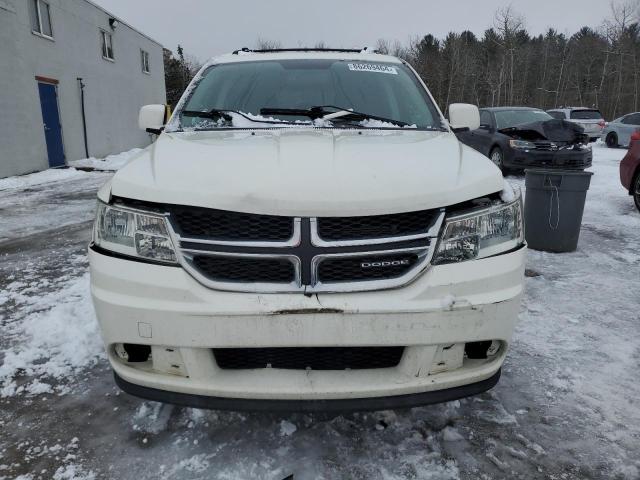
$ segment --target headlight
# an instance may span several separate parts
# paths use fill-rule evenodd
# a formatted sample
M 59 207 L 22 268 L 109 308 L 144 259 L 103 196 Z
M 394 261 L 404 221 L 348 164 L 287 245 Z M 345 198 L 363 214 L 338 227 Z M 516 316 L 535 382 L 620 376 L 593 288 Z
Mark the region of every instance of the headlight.
M 169 234 L 166 218 L 161 215 L 133 210 L 121 207 L 108 205 L 98 200 L 98 204 L 94 229 L 94 244 L 103 249 L 134 257 L 169 263 L 176 263 L 176 255 L 174 246 Z
M 434 258 L 432 264 L 437 265 L 484 258 L 509 251 L 523 244 L 524 240 L 521 197 L 518 195 L 516 199 L 509 203 L 500 204 L 448 218 Z
M 536 148 L 535 144 L 532 142 L 521 140 L 513 140 L 513 139 L 509 141 L 509 144 L 511 148 L 523 150 L 534 149 Z

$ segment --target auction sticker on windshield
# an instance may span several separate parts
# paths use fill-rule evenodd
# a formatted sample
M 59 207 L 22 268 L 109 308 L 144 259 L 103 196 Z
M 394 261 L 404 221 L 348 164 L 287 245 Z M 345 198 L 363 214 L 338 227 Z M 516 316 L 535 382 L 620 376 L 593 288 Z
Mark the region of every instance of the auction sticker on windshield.
M 354 71 L 369 72 L 384 73 L 397 75 L 398 73 L 395 67 L 390 66 L 386 65 L 377 64 L 359 63 L 349 63 L 348 66 L 349 70 Z

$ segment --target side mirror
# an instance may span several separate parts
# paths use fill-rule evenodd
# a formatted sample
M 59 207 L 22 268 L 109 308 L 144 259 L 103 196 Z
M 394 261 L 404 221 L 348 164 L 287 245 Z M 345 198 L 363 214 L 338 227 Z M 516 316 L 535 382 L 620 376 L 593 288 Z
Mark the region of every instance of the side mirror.
M 477 106 L 469 104 L 456 103 L 449 106 L 449 122 L 451 127 L 454 131 L 477 130 L 480 126 L 480 114 Z
M 481 124 L 479 127 L 479 129 L 485 130 L 487 131 L 491 131 L 492 129 L 492 127 L 490 125 L 486 124 Z
M 156 104 L 142 106 L 140 110 L 138 120 L 139 128 L 153 134 L 159 135 L 162 131 L 166 122 L 167 110 L 166 105 Z

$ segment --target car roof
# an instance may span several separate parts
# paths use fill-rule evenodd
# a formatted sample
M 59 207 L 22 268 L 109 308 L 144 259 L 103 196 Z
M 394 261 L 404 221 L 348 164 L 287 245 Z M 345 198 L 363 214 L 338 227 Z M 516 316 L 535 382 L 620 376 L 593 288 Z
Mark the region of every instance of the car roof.
M 506 111 L 518 110 L 527 111 L 543 111 L 543 110 L 539 108 L 529 107 L 524 107 L 521 106 L 517 107 L 485 107 L 481 108 L 481 110 L 485 110 L 493 112 Z
M 288 49 L 256 50 L 242 49 L 212 58 L 206 65 L 228 63 L 232 63 L 263 60 L 295 60 L 312 59 L 335 60 L 347 60 L 401 64 L 405 62 L 394 56 L 377 53 L 376 51 L 367 49 L 358 50 L 344 49 Z
M 599 111 L 599 109 L 594 107 L 558 107 L 560 108 L 556 108 L 547 110 L 548 111 L 578 111 L 582 110 L 593 111 Z

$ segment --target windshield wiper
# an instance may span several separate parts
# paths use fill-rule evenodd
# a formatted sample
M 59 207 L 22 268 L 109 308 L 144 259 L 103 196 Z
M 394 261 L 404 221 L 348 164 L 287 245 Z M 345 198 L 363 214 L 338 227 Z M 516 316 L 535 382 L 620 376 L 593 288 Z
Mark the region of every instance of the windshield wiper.
M 232 122 L 232 118 L 229 112 L 237 113 L 241 115 L 241 113 L 233 110 L 221 109 L 215 109 L 215 108 L 208 111 L 182 110 L 181 115 L 188 117 L 192 117 L 214 119 L 223 119 L 229 122 Z
M 354 111 L 350 109 L 336 106 L 326 105 L 328 106 L 313 106 L 307 109 L 279 108 L 262 108 L 259 112 L 263 115 L 276 115 L 305 116 L 313 120 L 320 119 L 325 119 L 333 121 L 358 121 L 371 119 L 389 123 L 399 126 L 409 126 L 408 123 L 367 113 Z
M 231 109 L 219 109 L 213 108 L 212 110 L 206 111 L 184 110 L 179 113 L 183 116 L 190 117 L 204 118 L 216 120 L 222 119 L 232 124 L 233 126 L 233 118 L 230 114 L 232 113 L 252 122 L 257 123 L 281 125 L 290 123 L 281 120 L 277 121 L 267 119 L 253 118 L 240 111 Z

